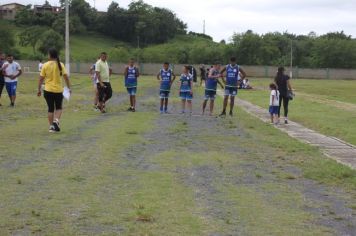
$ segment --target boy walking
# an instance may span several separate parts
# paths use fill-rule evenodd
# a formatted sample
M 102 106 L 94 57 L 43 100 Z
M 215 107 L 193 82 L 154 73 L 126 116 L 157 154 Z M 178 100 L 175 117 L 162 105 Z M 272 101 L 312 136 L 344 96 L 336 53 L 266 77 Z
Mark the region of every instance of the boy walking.
M 161 114 L 166 113 L 168 113 L 168 102 L 171 86 L 176 78 L 175 74 L 173 72 L 169 67 L 169 62 L 164 62 L 163 67 L 157 75 L 157 78 L 160 82 L 160 112 Z
M 15 106 L 16 94 L 18 79 L 18 77 L 22 74 L 22 70 L 20 65 L 16 62 L 13 60 L 13 56 L 9 54 L 6 58 L 8 60 L 3 64 L 2 68 L 2 72 L 5 79 L 5 84 L 8 95 L 10 99 L 10 106 L 13 107 Z
M 102 51 L 100 58 L 101 59 L 96 62 L 95 69 L 96 76 L 97 82 L 97 86 L 99 97 L 99 103 L 98 107 L 102 113 L 106 113 L 105 106 L 106 106 L 106 102 L 112 97 L 112 88 L 110 82 L 110 78 L 112 71 L 109 67 L 107 60 L 107 53 L 103 52 Z
M 139 76 L 139 69 L 133 64 L 135 63 L 133 59 L 130 59 L 128 66 L 126 66 L 124 76 L 125 74 L 125 86 L 129 95 L 130 101 L 130 106 L 128 109 L 128 111 L 135 112 L 136 110 L 136 102 L 137 84 L 137 80 Z

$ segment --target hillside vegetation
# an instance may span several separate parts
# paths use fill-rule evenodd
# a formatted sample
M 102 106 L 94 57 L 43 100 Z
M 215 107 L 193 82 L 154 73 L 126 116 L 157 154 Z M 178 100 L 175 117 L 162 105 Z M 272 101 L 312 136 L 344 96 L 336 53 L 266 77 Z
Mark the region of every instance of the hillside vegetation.
M 195 64 L 204 63 L 209 64 L 216 61 L 225 62 L 232 56 L 237 56 L 239 63 L 245 65 L 261 65 L 282 66 L 291 65 L 291 47 L 293 52 L 293 65 L 306 68 L 356 68 L 356 40 L 342 31 L 338 32 L 331 32 L 321 36 L 311 31 L 308 35 L 298 35 L 286 32 L 271 32 L 264 34 L 259 34 L 251 30 L 241 33 L 231 33 L 231 40 L 227 42 L 223 40 L 218 43 L 213 41 L 210 36 L 193 32 L 187 32 L 187 24 L 180 20 L 172 10 L 153 6 L 148 4 L 141 0 L 135 1 L 129 4 L 128 8 L 123 8 L 114 2 L 109 6 L 106 13 L 100 14 L 84 0 L 71 0 L 70 8 L 71 53 L 73 61 L 92 61 L 100 51 L 108 51 L 112 62 L 126 62 L 130 57 L 135 58 L 142 62 L 156 62 L 169 61 L 173 63 L 186 63 Z M 34 14 L 30 5 L 16 14 L 16 18 L 10 28 L 15 30 L 14 35 L 5 34 L 0 36 L 2 42 L 8 42 L 2 45 L 1 50 L 14 52 L 18 58 L 27 59 L 36 59 L 44 57 L 51 46 L 61 50 L 64 46 L 64 13 L 57 14 L 43 13 Z M 8 32 L 9 30 L 6 24 L 0 24 L 0 32 Z

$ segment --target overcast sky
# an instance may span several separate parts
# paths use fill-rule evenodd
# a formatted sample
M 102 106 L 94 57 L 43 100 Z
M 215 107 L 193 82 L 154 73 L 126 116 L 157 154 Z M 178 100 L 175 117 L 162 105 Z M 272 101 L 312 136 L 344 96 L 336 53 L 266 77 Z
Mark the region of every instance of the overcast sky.
M 203 32 L 203 21 L 206 20 L 206 33 L 212 36 L 216 42 L 224 39 L 228 41 L 234 32 L 244 32 L 249 29 L 255 32 L 262 33 L 278 31 L 282 32 L 287 31 L 291 33 L 302 34 L 307 34 L 311 31 L 315 31 L 318 35 L 333 31 L 339 31 L 344 30 L 346 34 L 352 35 L 356 39 L 356 0 L 249 0 L 145 0 L 145 2 L 154 6 L 169 8 L 176 13 L 178 17 L 188 24 L 188 31 Z M 43 4 L 44 0 L 0 0 L 0 3 L 18 2 L 24 4 Z M 108 6 L 113 0 L 96 0 L 96 8 L 102 11 L 106 11 Z M 119 0 L 118 2 L 121 7 L 126 7 L 132 0 Z M 48 0 L 52 4 L 58 5 L 59 0 Z M 85 0 L 93 6 L 94 6 L 94 0 Z

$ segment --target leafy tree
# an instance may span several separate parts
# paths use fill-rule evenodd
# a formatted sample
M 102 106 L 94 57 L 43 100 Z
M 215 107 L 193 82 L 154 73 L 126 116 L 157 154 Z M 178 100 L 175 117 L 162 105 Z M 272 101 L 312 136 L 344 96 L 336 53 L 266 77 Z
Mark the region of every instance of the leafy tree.
M 86 31 L 86 27 L 82 24 L 79 17 L 77 16 L 71 16 L 69 20 L 69 27 L 70 33 L 76 34 L 77 33 L 82 33 Z M 59 16 L 58 16 L 54 22 L 52 24 L 52 29 L 64 36 L 65 32 L 65 18 L 63 14 Z
M 52 48 L 56 48 L 59 52 L 64 46 L 64 42 L 62 36 L 58 33 L 52 29 L 49 29 L 41 35 L 37 44 L 37 47 L 40 52 L 44 55 L 46 55 L 47 54 L 49 49 Z
M 93 27 L 95 24 L 97 15 L 95 9 L 92 8 L 89 3 L 84 0 L 71 0 L 70 5 L 70 14 L 73 16 L 75 16 L 79 17 L 81 23 L 87 27 Z
M 36 23 L 36 16 L 33 14 L 32 5 L 27 5 L 26 7 L 22 8 L 16 13 L 15 20 L 16 25 L 32 25 Z
M 12 52 L 15 45 L 15 40 L 14 35 L 9 25 L 2 23 L 4 24 L 0 24 L 0 33 L 1 31 L 0 38 L 0 43 L 1 41 L 0 48 L 0 52 Z
M 38 26 L 33 26 L 27 28 L 21 32 L 20 31 L 19 38 L 19 44 L 22 46 L 31 46 L 35 55 L 36 52 L 36 46 L 39 39 L 39 37 L 43 32 L 44 29 L 42 27 Z

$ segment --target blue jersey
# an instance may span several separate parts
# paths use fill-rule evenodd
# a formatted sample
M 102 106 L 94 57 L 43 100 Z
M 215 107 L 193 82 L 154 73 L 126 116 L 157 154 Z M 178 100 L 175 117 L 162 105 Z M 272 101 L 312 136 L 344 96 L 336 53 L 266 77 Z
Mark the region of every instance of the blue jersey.
M 226 87 L 236 87 L 237 89 L 238 85 L 239 71 L 239 67 L 238 65 L 232 66 L 231 64 L 226 66 Z
M 170 91 L 171 86 L 172 76 L 173 73 L 171 69 L 169 69 L 166 71 L 163 69 L 161 69 L 160 74 L 162 80 L 161 83 L 160 90 L 165 91 Z
M 127 74 L 125 78 L 125 86 L 128 88 L 133 88 L 137 87 L 137 73 L 138 71 L 136 67 L 129 67 L 127 71 Z
M 215 91 L 217 90 L 218 78 L 213 78 L 209 76 L 206 81 L 205 90 Z M 220 72 L 217 70 L 213 69 L 212 74 L 214 76 L 219 75 Z
M 181 81 L 180 92 L 191 92 L 192 90 L 191 85 L 192 87 L 192 81 L 193 79 L 191 74 L 185 75 L 187 74 L 182 74 L 180 80 Z

